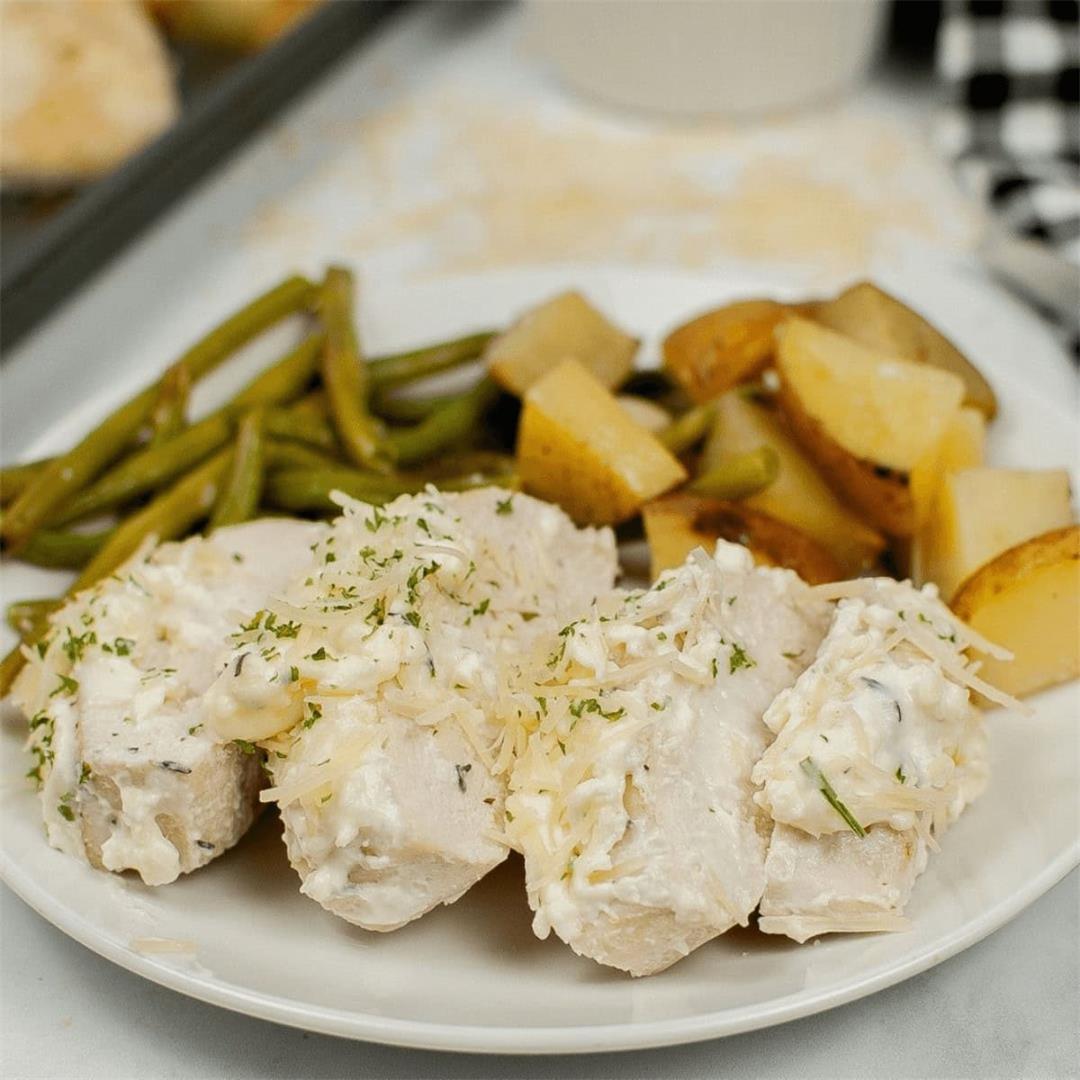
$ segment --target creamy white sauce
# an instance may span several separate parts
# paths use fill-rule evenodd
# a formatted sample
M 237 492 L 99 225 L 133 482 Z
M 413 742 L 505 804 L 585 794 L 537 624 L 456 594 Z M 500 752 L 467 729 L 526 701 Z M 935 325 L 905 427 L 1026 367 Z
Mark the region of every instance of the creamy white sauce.
M 109 870 L 136 869 L 148 884 L 163 884 L 211 859 L 234 843 L 251 818 L 257 765 L 223 743 L 206 724 L 202 697 L 217 673 L 235 623 L 256 608 L 310 559 L 310 545 L 322 532 L 321 526 L 268 520 L 221 530 L 210 537 L 146 548 L 112 576 L 72 599 L 52 617 L 44 652 L 34 650 L 12 693 L 32 725 L 28 745 L 38 764 L 42 809 L 50 844 Z
M 754 769 L 754 781 L 762 787 L 757 801 L 776 820 L 817 836 L 856 828 L 836 806 L 837 799 L 863 829 L 879 822 L 899 831 L 914 829 L 923 817 L 940 831 L 986 786 L 985 745 L 980 715 L 966 689 L 917 643 L 931 634 L 935 653 L 945 649 L 961 660 L 954 619 L 933 595 L 891 582 L 885 592 L 868 587 L 868 599 L 843 599 L 815 661 L 794 686 L 778 697 L 764 718 L 778 737 Z M 830 786 L 836 799 L 825 797 L 824 781 Z M 909 623 L 918 626 L 914 638 L 909 633 Z
M 778 690 L 792 683 L 824 631 L 827 605 L 813 600 L 793 573 L 755 569 L 744 548 L 720 544 L 714 561 L 702 554 L 640 595 L 597 613 L 550 643 L 551 658 L 519 676 L 519 688 L 505 721 L 527 735 L 512 772 L 508 836 L 525 854 L 527 886 L 539 936 L 552 929 L 578 952 L 637 974 L 658 970 L 729 927 L 746 921 L 763 891 L 767 828 L 753 801 L 750 770 L 770 738 L 760 718 Z
M 235 652 L 207 695 L 209 716 L 222 737 L 258 740 L 266 748 L 273 786 L 265 795 L 280 803 L 291 861 L 301 874 L 303 892 L 341 916 L 372 929 L 391 929 L 459 895 L 507 854 L 501 837 L 505 780 L 493 772 L 494 704 L 514 655 L 588 605 L 597 591 L 610 591 L 615 570 L 614 539 L 608 530 L 576 530 L 559 509 L 522 495 L 493 489 L 454 495 L 433 492 L 402 498 L 380 510 L 345 499 L 343 514 L 316 552 L 314 567 L 239 638 Z

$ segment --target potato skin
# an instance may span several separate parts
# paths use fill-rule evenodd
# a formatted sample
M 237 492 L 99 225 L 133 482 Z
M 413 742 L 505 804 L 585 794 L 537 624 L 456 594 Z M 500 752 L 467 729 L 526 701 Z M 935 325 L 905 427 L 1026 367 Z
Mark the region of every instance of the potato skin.
M 1012 587 L 1028 573 L 1068 560 L 1080 563 L 1080 525 L 1070 525 L 1032 538 L 1004 551 L 970 575 L 957 590 L 951 604 L 956 614 L 965 621 L 970 619 L 990 600 Z
M 1010 694 L 1024 696 L 1080 676 L 1080 527 L 1075 524 L 1034 537 L 1002 553 L 976 571 L 963 583 L 952 604 L 958 615 L 970 623 L 974 629 L 1014 653 L 1011 662 L 986 657 L 979 676 Z
M 663 342 L 663 363 L 695 402 L 704 402 L 757 375 L 770 363 L 775 350 L 774 330 L 787 313 L 786 305 L 770 300 L 745 300 L 705 313 L 673 330 Z
M 988 381 L 950 340 L 927 320 L 899 300 L 870 282 L 863 281 L 855 284 L 832 300 L 815 305 L 810 317 L 821 324 L 851 337 L 867 346 L 889 352 L 908 360 L 924 363 L 950 371 L 959 376 L 965 384 L 965 404 L 975 407 L 989 420 L 997 414 L 997 400 Z
M 758 565 L 786 567 L 793 570 L 810 585 L 844 579 L 845 575 L 837 562 L 827 550 L 801 531 L 769 515 L 738 502 L 678 493 L 650 502 L 643 509 L 646 534 L 653 557 L 652 573 L 654 578 L 664 570 L 680 564 L 694 547 L 701 546 L 710 552 L 719 538 L 741 544 L 749 549 Z
M 826 480 L 838 495 L 875 527 L 894 537 L 906 538 L 912 535 L 916 522 L 908 475 L 860 460 L 834 441 L 825 431 L 820 423 L 806 412 L 790 386 L 782 378 L 777 400 L 793 434 L 818 466 Z

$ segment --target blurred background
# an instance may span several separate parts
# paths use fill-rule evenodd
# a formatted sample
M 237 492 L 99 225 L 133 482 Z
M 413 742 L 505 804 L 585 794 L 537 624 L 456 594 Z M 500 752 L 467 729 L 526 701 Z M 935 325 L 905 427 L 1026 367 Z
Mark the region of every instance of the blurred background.
M 366 273 L 425 274 L 550 262 L 602 261 L 719 269 L 733 261 L 801 267 L 811 288 L 850 279 L 910 250 L 987 265 L 1040 306 L 1074 351 L 1080 235 L 1080 132 L 1076 0 L 662 0 L 510 3 L 275 0 L 4 0 L 0 4 L 0 178 L 0 333 L 7 350 L 180 201 L 196 199 L 211 174 L 224 174 L 235 192 L 230 214 L 197 239 L 210 253 L 229 246 L 278 271 L 329 257 L 357 261 Z

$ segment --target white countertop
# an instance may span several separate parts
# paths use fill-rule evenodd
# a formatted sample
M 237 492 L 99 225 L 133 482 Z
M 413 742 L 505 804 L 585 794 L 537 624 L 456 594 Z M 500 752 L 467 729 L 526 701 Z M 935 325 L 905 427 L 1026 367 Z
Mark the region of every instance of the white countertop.
M 716 269 L 733 260 L 800 267 L 809 289 L 831 287 L 912 246 L 968 265 L 982 216 L 959 192 L 927 141 L 931 98 L 916 82 L 878 74 L 860 98 L 817 111 L 751 125 L 711 123 L 659 128 L 648 122 L 603 112 L 564 93 L 531 57 L 514 10 L 440 5 L 404 14 L 151 231 L 19 351 L 27 358 L 77 344 L 89 358 L 105 355 L 118 340 L 129 346 L 166 328 L 206 324 L 207 296 L 221 313 L 292 266 L 314 271 L 331 258 L 358 262 L 362 274 L 396 279 L 527 263 L 599 261 Z M 710 1076 L 900 1077 L 923 1076 L 1071 1076 L 1080 1068 L 1078 921 L 1080 876 L 1075 872 L 1011 924 L 971 950 L 908 982 L 838 1010 L 778 1028 L 695 1046 L 622 1055 L 549 1059 L 455 1056 L 360 1045 L 294 1031 L 220 1011 L 144 982 L 69 941 L 4 890 L 0 910 L 0 1073 L 5 1077 L 191 1077 Z M 49 385 L 45 364 L 19 364 L 20 391 L 47 391 L 78 403 L 78 387 Z M 28 442 L 34 417 L 4 415 L 4 447 Z

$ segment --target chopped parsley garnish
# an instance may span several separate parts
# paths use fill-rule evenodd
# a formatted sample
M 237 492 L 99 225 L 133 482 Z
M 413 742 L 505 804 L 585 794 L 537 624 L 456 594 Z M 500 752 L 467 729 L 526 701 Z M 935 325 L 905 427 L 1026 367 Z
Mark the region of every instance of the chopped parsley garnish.
M 419 628 L 421 620 L 420 614 L 416 610 L 411 610 L 404 613 L 403 619 L 415 628 Z
M 58 812 L 63 818 L 69 822 L 74 822 L 75 816 L 73 809 L 64 802 L 58 803 Z
M 473 615 L 483 615 L 488 611 L 490 604 L 490 598 L 484 598 L 473 610 Z
M 320 705 L 314 702 L 308 702 L 309 715 L 303 720 L 303 727 L 307 729 L 311 728 L 316 722 L 322 718 L 322 710 Z
M 374 533 L 378 531 L 381 527 L 389 521 L 388 517 L 378 506 L 372 508 L 372 513 L 365 521 L 365 526 L 369 532 Z
M 257 747 L 253 742 L 238 738 L 233 740 L 233 742 L 244 754 L 252 755 L 257 752 Z
M 299 670 L 296 665 L 292 665 L 289 670 L 290 674 L 290 682 L 295 682 L 299 681 Z
M 336 659 L 329 654 L 324 646 L 320 646 L 320 648 L 308 656 L 308 659 L 315 661 L 323 661 Z
M 605 712 L 597 698 L 588 698 L 572 703 L 569 707 L 569 711 L 575 719 L 580 718 L 585 713 L 591 713 L 596 714 L 609 721 L 616 721 L 625 715 L 626 709 L 621 707 Z
M 521 612 L 521 617 L 524 622 L 531 622 L 539 616 L 539 613 L 534 611 Z
M 509 515 L 513 513 L 513 494 L 505 499 L 497 502 L 496 507 L 496 514 L 504 516 Z
M 73 664 L 82 659 L 86 647 L 97 642 L 96 634 L 91 630 L 81 635 L 74 635 L 70 627 L 66 627 L 67 639 L 62 643 L 62 648 L 69 661 Z
M 843 802 L 839 798 L 827 779 L 813 760 L 808 757 L 800 761 L 800 768 L 811 780 L 828 803 L 841 817 L 852 831 L 860 838 L 865 837 L 866 831 Z
M 895 774 L 896 779 L 902 784 L 906 783 L 906 776 L 903 771 L 902 765 L 898 765 Z
M 732 642 L 731 647 L 732 651 L 729 658 L 729 673 L 733 674 L 737 671 L 744 668 L 748 669 L 756 666 L 756 661 L 748 655 L 740 644 Z
M 78 691 L 79 685 L 78 681 L 65 675 L 61 674 L 58 676 L 59 682 L 58 686 L 49 694 L 49 698 L 62 694 L 69 696 L 74 694 Z
M 85 783 L 92 776 L 92 770 L 90 765 L 85 761 L 81 763 L 79 782 L 80 785 Z

